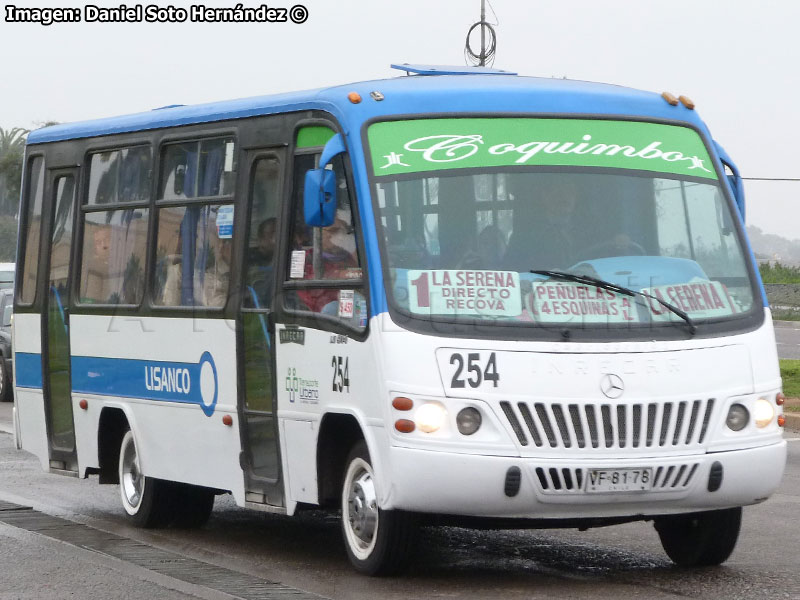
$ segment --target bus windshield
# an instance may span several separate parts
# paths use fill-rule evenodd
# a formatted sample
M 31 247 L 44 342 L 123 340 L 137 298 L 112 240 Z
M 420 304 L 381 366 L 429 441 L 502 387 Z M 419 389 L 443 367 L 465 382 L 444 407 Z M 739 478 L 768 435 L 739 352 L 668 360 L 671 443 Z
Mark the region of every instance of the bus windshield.
M 368 130 L 377 205 L 389 278 L 388 291 L 396 308 L 411 315 L 438 320 L 468 319 L 512 324 L 623 327 L 680 321 L 682 317 L 664 306 L 666 302 L 688 315 L 692 322 L 735 318 L 754 309 L 754 290 L 737 228 L 711 160 L 699 135 L 690 128 L 650 123 L 575 119 L 426 119 L 377 123 Z M 645 294 L 634 296 L 562 277 L 563 273 L 588 276 Z

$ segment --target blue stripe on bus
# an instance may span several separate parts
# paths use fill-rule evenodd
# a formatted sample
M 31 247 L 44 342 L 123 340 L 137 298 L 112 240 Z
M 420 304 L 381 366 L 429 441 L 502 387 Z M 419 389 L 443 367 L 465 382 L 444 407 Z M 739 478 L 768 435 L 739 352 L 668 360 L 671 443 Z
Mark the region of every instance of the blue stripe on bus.
M 14 369 L 16 377 L 16 383 L 17 387 L 32 388 L 40 389 L 43 387 L 42 376 L 42 362 L 40 353 L 34 353 L 16 352 L 15 359 Z
M 205 351 L 197 363 L 192 363 L 82 356 L 74 356 L 71 360 L 72 393 L 81 393 L 164 401 L 199 405 L 207 416 L 213 415 L 218 399 L 218 379 L 216 366 L 210 353 Z
M 219 387 L 217 369 L 210 352 L 204 352 L 197 363 L 192 363 L 82 356 L 71 357 L 71 370 L 72 392 L 199 405 L 207 416 L 213 415 L 218 401 Z M 42 388 L 42 363 L 41 354 L 17 352 L 16 357 L 17 387 Z

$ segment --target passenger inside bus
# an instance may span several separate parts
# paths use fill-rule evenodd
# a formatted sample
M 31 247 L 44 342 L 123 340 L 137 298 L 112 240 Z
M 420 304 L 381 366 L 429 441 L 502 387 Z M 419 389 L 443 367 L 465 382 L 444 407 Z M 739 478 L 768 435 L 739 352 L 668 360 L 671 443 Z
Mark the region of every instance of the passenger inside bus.
M 576 211 L 578 191 L 574 183 L 565 180 L 558 187 L 536 188 L 536 197 L 530 198 L 531 194 L 518 194 L 514 214 L 514 230 L 511 236 L 505 258 L 506 268 L 510 267 L 520 272 L 526 272 L 532 269 L 567 269 L 578 260 L 577 244 L 578 234 Z
M 313 249 L 307 249 L 305 266 L 304 279 L 349 280 L 362 278 L 357 257 L 355 237 L 353 229 L 349 224 L 349 211 L 339 209 L 334 224 L 321 230 L 321 250 L 320 257 L 321 271 L 315 278 Z M 312 312 L 335 315 L 338 311 L 338 289 L 311 289 L 298 291 L 298 296 Z
M 202 298 L 202 306 L 213 307 L 219 307 L 224 306 L 227 299 L 230 279 L 230 268 L 232 253 L 232 240 L 228 238 L 217 238 L 213 256 L 207 261 L 206 268 L 202 280 L 196 282 L 196 287 L 195 298 Z
M 506 238 L 502 231 L 495 225 L 491 224 L 484 227 L 478 235 L 473 249 L 468 250 L 466 254 L 458 264 L 457 268 L 464 269 L 481 270 L 479 269 L 491 270 L 496 269 L 505 255 L 507 250 Z
M 265 308 L 270 306 L 274 273 L 274 259 L 276 243 L 276 233 L 277 221 L 274 216 L 261 221 L 256 232 L 256 246 L 248 248 L 247 263 L 247 287 L 244 302 L 246 307 L 253 308 Z

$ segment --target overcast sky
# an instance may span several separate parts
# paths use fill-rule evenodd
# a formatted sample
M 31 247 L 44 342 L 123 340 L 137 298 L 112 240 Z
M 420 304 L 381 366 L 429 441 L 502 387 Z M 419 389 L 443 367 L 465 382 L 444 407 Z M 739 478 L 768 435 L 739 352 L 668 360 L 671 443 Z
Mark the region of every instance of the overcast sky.
M 463 47 L 467 29 L 479 16 L 480 0 L 303 0 L 310 16 L 305 24 L 107 24 L 93 23 L 41 25 L 0 22 L 0 127 L 31 127 L 48 120 L 66 122 L 141 111 L 169 104 L 188 104 L 396 76 L 388 65 L 393 62 L 464 65 Z M 607 82 L 659 92 L 666 90 L 691 97 L 716 138 L 727 150 L 746 177 L 800 178 L 800 36 L 800 1 L 781 0 L 491 0 L 497 20 L 498 44 L 495 66 L 528 75 Z M 789 238 L 800 238 L 800 182 L 748 182 L 748 223 Z M 19 0 L 15 4 L 26 7 L 85 6 L 79 3 Z M 234 1 L 207 0 L 206 6 L 236 6 Z M 295 0 L 279 0 L 269 6 L 291 7 Z M 121 3 L 96 0 L 99 6 L 117 6 Z M 260 0 L 243 0 L 244 6 L 257 6 Z M 192 3 L 172 0 L 172 5 L 186 7 Z M 152 3 L 168 6 L 168 0 Z

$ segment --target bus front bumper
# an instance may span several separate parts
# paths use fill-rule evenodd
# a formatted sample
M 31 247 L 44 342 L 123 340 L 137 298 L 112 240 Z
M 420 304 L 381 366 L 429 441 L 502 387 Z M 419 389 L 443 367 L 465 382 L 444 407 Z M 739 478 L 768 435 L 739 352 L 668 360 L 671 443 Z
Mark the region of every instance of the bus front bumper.
M 681 456 L 591 460 L 582 459 L 519 458 L 460 454 L 395 447 L 390 448 L 391 480 L 386 482 L 383 508 L 440 514 L 483 517 L 540 519 L 561 519 L 645 516 L 698 511 L 754 504 L 766 500 L 779 486 L 786 462 L 786 441 L 771 445 L 741 450 Z M 649 469 L 651 487 L 647 490 L 589 492 L 589 480 L 594 472 Z

